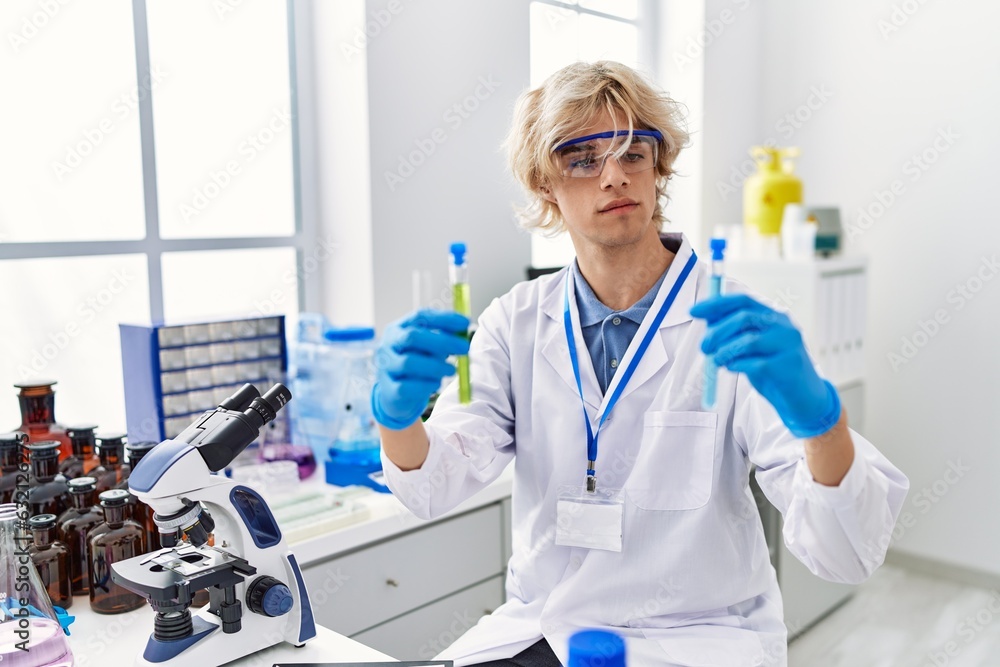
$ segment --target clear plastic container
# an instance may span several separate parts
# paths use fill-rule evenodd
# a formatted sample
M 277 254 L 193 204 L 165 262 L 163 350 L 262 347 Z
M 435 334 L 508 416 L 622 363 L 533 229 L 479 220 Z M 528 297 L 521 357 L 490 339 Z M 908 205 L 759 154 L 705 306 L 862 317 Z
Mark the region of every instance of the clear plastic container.
M 330 325 L 326 318 L 316 313 L 303 313 L 299 316 L 297 340 L 290 347 L 290 364 L 288 386 L 294 399 L 289 404 L 289 416 L 292 422 L 292 444 L 309 446 L 317 460 L 323 460 L 328 449 L 336 438 L 337 399 L 333 390 L 336 372 L 324 334 Z
M 26 548 L 28 538 L 24 530 L 19 528 L 19 508 L 16 504 L 0 505 L 0 665 L 7 667 L 72 667 L 74 661 L 67 637 L 58 621 L 54 610 Z
M 326 482 L 340 486 L 362 484 L 381 490 L 385 489 L 371 480 L 369 475 L 381 470 L 379 433 L 370 408 L 370 398 L 375 376 L 375 331 L 370 328 L 328 330 L 325 337 L 330 344 L 336 383 L 337 408 L 336 423 L 336 438 L 330 448 L 326 468 Z

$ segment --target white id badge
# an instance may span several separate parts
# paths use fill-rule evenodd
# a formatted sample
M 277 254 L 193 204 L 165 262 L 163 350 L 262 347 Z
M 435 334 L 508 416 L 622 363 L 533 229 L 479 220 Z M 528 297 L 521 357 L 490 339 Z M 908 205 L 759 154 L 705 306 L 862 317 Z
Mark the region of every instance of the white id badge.
M 572 486 L 560 486 L 558 494 L 556 524 L 556 544 L 560 546 L 570 546 L 621 552 L 623 539 L 623 501 L 620 489 L 598 489 L 592 494 L 582 487 Z

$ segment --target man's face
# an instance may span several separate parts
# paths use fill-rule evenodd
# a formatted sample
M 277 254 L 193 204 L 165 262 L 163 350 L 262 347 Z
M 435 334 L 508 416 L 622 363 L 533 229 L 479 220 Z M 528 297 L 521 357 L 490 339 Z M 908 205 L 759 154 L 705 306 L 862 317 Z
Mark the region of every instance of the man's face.
M 577 178 L 565 176 L 557 177 L 541 195 L 558 206 L 579 254 L 582 243 L 609 248 L 633 245 L 651 233 L 652 217 L 656 202 L 656 167 L 626 174 L 618 160 L 609 155 L 599 174 L 592 177 Z M 621 120 L 616 124 L 606 112 L 598 121 L 577 133 L 583 136 L 618 130 L 628 125 Z M 597 160 L 595 172 L 604 156 L 586 153 L 587 144 L 578 144 L 568 149 L 575 153 L 563 155 L 555 154 L 554 158 L 565 164 L 578 158 L 585 160 L 591 155 Z M 628 137 L 619 137 L 617 141 L 626 142 Z M 622 163 L 630 158 L 628 154 L 621 158 Z

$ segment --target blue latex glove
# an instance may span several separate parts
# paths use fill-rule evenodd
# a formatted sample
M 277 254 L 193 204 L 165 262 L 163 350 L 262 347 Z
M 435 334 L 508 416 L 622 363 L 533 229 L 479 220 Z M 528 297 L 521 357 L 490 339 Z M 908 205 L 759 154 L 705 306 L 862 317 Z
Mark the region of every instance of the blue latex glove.
M 391 324 L 386 328 L 376 354 L 377 378 L 372 391 L 372 411 L 377 422 L 390 429 L 401 430 L 416 422 L 426 409 L 430 396 L 438 389 L 443 378 L 455 373 L 455 367 L 446 361 L 448 356 L 466 354 L 469 350 L 469 341 L 459 335 L 467 332 L 471 321 L 457 312 L 423 309 Z
M 771 403 L 788 429 L 799 438 L 812 437 L 826 432 L 838 422 L 841 410 L 839 397 L 834 387 L 819 376 L 807 354 L 801 335 L 787 316 L 743 294 L 712 297 L 696 304 L 690 311 L 692 316 L 707 320 L 708 329 L 700 347 L 706 355 L 710 355 L 718 366 L 745 374 L 755 389 Z

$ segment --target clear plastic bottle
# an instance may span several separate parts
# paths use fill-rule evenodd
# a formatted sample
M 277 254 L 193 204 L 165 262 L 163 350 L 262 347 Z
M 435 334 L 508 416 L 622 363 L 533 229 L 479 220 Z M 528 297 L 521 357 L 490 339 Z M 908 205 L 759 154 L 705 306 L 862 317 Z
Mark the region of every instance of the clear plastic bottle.
M 336 395 L 338 399 L 337 436 L 329 451 L 329 458 L 326 462 L 326 479 L 328 483 L 340 486 L 356 484 L 365 485 L 381 490 L 386 490 L 370 480 L 369 475 L 381 470 L 379 432 L 370 409 L 370 397 L 374 380 L 375 331 L 371 328 L 360 327 L 347 329 L 332 329 L 325 334 L 331 345 Z
M 28 539 L 18 527 L 18 506 L 13 504 L 0 505 L 0 595 L 7 613 L 0 614 L 0 665 L 7 667 L 72 667 L 74 661 L 68 639 L 57 620 L 48 595 L 42 584 L 28 551 Z M 22 635 L 22 622 L 30 625 L 27 643 Z
M 70 456 L 62 460 L 59 466 L 60 471 L 66 478 L 71 479 L 90 474 L 100 463 L 98 456 L 95 451 L 96 443 L 95 432 L 97 425 L 88 425 L 69 426 L 66 432 L 70 440 L 72 452 Z
M 23 446 L 28 452 L 30 467 L 28 486 L 28 504 L 29 516 L 44 514 L 60 515 L 70 504 L 66 479 L 58 471 L 60 443 L 56 441 L 43 441 Z
M 292 426 L 292 443 L 309 447 L 312 451 L 314 460 L 323 460 L 336 437 L 337 398 L 333 391 L 331 347 L 323 335 L 330 327 L 328 320 L 320 313 L 300 313 L 298 320 L 298 334 L 290 352 L 289 382 L 294 400 L 290 403 Z
M 71 454 L 71 444 L 63 426 L 55 420 L 54 389 L 55 381 L 46 380 L 17 384 L 22 423 L 16 430 L 25 432 L 32 442 L 55 440 L 60 443 L 60 461 Z
M 97 480 L 96 489 L 98 496 L 106 490 L 117 488 L 123 481 L 127 480 L 127 471 L 124 467 L 125 435 L 118 433 L 109 433 L 98 436 L 100 465 L 89 474 Z
M 69 552 L 69 564 L 72 595 L 87 594 L 89 590 L 89 566 L 90 558 L 88 544 L 88 538 L 91 530 L 104 521 L 103 510 L 96 503 L 96 480 L 91 477 L 79 477 L 68 482 L 71 501 L 73 505 L 61 514 L 57 520 L 59 540 L 66 545 Z
M 112 614 L 130 611 L 141 607 L 145 602 L 144 598 L 115 583 L 111 577 L 111 565 L 145 553 L 145 540 L 143 528 L 130 519 L 129 493 L 121 489 L 111 489 L 100 494 L 99 498 L 104 514 L 104 522 L 91 529 L 88 541 L 90 559 L 89 568 L 89 592 L 91 609 L 98 613 Z
M 68 609 L 72 604 L 72 597 L 70 579 L 69 553 L 66 545 L 57 539 L 57 517 L 52 514 L 43 514 L 30 517 L 29 524 L 33 542 L 28 551 L 38 573 L 42 584 L 45 588 L 53 605 Z
M 17 431 L 0 435 L 0 505 L 13 502 L 14 493 L 19 483 L 26 484 L 27 480 L 27 465 L 23 460 L 23 445 L 27 440 L 27 436 L 22 432 Z

